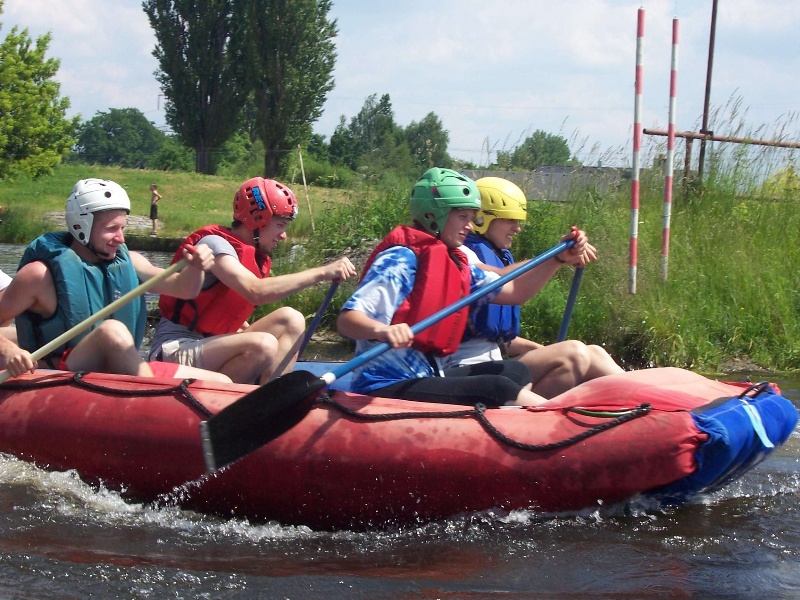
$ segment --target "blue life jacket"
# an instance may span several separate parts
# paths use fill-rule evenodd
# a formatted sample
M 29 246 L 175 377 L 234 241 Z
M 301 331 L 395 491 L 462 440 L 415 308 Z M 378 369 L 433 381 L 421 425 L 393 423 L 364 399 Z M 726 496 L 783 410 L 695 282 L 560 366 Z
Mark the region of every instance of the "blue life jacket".
M 464 335 L 464 341 L 478 338 L 498 342 L 509 342 L 520 334 L 520 307 L 516 305 L 503 305 L 492 303 L 488 303 L 471 312 L 471 317 Z M 511 253 L 508 249 L 501 250 L 497 248 L 486 238 L 479 234 L 469 233 L 465 241 L 465 245 L 475 252 L 482 263 L 500 268 L 504 267 L 515 262 Z
M 19 346 L 30 352 L 37 350 L 139 285 L 139 281 L 125 245 L 118 246 L 115 258 L 111 262 L 88 263 L 81 259 L 68 245 L 73 238 L 68 232 L 46 233 L 32 242 L 25 251 L 20 262 L 19 269 L 30 262 L 41 261 L 46 264 L 53 278 L 57 295 L 57 311 L 50 317 L 45 319 L 40 315 L 26 310 L 15 318 Z M 123 322 L 133 336 L 137 348 L 141 346 L 146 323 L 146 304 L 144 296 L 125 305 L 109 317 Z M 66 348 L 75 346 L 91 329 L 75 337 L 51 353 L 46 359 L 53 368 Z

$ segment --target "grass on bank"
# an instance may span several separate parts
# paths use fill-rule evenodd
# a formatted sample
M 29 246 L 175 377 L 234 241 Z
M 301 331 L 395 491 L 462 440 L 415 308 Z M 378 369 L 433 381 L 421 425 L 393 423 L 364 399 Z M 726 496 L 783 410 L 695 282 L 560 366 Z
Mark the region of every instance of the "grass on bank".
M 800 369 L 800 293 L 796 269 L 800 244 L 800 199 L 793 197 L 777 200 L 753 194 L 742 196 L 739 186 L 719 175 L 700 193 L 684 194 L 676 187 L 672 213 L 668 279 L 663 282 L 660 275 L 663 195 L 663 177 L 643 175 L 640 210 L 637 294 L 628 294 L 630 207 L 629 185 L 603 193 L 588 189 L 574 189 L 570 203 L 529 201 L 529 218 L 513 250 L 517 259 L 533 256 L 556 244 L 572 223 L 586 229 L 601 258 L 586 269 L 569 332 L 570 337 L 605 346 L 616 359 L 628 367 L 677 366 L 708 372 L 723 370 L 730 360 L 741 358 L 773 370 Z M 158 210 L 164 221 L 163 236 L 181 237 L 202 224 L 229 222 L 233 194 L 241 181 L 190 174 L 69 166 L 61 166 L 54 175 L 36 182 L 0 183 L 0 202 L 4 207 L 1 241 L 24 243 L 51 227 L 42 221 L 41 214 L 61 210 L 75 180 L 90 176 L 113 179 L 127 188 L 136 214 L 147 215 L 150 182 L 156 182 L 164 198 Z M 313 266 L 344 253 L 360 261 L 393 225 L 407 220 L 407 196 L 412 182 L 376 189 L 363 186 L 348 190 L 310 189 L 308 202 L 301 184 L 293 187 L 300 204 L 300 216 L 290 229 L 290 238 L 275 258 L 274 271 L 279 274 Z M 524 335 L 546 343 L 555 340 L 573 272 L 564 268 L 543 291 L 523 307 Z M 281 303 L 295 306 L 310 318 L 314 314 L 328 287 L 320 285 L 295 295 Z M 320 327 L 329 327 L 354 284 L 347 282 L 341 288 Z M 307 201 L 311 206 L 315 227 L 312 233 Z
M 64 164 L 57 168 L 52 175 L 35 180 L 0 181 L 0 204 L 3 208 L 0 238 L 3 242 L 24 244 L 44 232 L 51 230 L 54 225 L 42 217 L 49 212 L 63 212 L 66 200 L 77 180 L 94 177 L 113 180 L 125 188 L 131 200 L 131 214 L 149 218 L 150 202 L 150 184 L 155 182 L 162 197 L 158 204 L 159 220 L 162 224 L 158 235 L 169 238 L 183 238 L 201 225 L 215 223 L 230 225 L 233 197 L 242 181 L 238 179 L 181 172 L 170 172 L 72 164 Z M 311 233 L 311 213 L 316 219 L 316 211 L 324 209 L 326 202 L 343 200 L 349 192 L 320 188 L 310 188 L 308 199 L 301 185 L 293 187 L 300 205 L 300 213 L 293 226 L 294 236 L 308 237 Z

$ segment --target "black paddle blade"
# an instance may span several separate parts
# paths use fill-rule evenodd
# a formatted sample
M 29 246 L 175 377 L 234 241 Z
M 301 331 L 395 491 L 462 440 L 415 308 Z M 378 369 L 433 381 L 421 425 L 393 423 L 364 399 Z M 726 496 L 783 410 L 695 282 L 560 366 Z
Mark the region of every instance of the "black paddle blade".
M 301 421 L 313 406 L 317 392 L 326 386 L 323 380 L 307 371 L 294 371 L 278 378 L 245 395 L 200 425 L 207 472 L 221 468 L 253 451 L 284 433 Z

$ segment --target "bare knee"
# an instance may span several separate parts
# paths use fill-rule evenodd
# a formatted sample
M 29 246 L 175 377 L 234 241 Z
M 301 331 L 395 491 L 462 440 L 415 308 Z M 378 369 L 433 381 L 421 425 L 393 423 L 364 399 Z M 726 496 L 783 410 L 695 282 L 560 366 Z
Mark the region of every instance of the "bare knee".
M 591 364 L 591 354 L 589 349 L 584 343 L 577 340 L 568 340 L 559 343 L 559 349 L 564 362 L 564 366 L 572 370 L 573 372 L 583 374 L 587 372 Z
M 591 376 L 596 377 L 605 375 L 623 373 L 624 369 L 618 365 L 607 351 L 599 345 L 589 345 L 587 347 L 590 357 L 592 368 Z
M 276 324 L 284 329 L 287 334 L 294 335 L 302 334 L 305 329 L 305 319 L 299 311 L 290 307 L 282 307 L 270 314 L 276 319 Z
M 271 363 L 275 358 L 277 354 L 278 346 L 277 339 L 271 334 L 263 332 L 245 332 L 240 335 L 241 352 L 240 358 L 249 362 L 247 364 L 259 364 L 263 365 Z
M 99 345 L 98 351 L 121 352 L 129 350 L 136 346 L 131 334 L 127 327 L 119 320 L 109 319 L 102 322 L 92 333 L 94 337 Z

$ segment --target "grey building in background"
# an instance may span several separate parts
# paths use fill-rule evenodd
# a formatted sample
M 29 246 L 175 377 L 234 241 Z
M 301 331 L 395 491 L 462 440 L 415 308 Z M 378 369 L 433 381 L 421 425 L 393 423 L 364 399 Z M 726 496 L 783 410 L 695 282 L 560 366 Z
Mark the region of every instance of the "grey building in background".
M 625 169 L 606 167 L 568 166 L 556 165 L 558 166 L 543 166 L 533 171 L 460 170 L 460 172 L 475 180 L 488 176 L 502 177 L 515 183 L 524 191 L 527 200 L 567 201 L 575 194 L 602 194 L 617 189 L 621 186 L 629 186 L 631 176 L 630 169 Z

